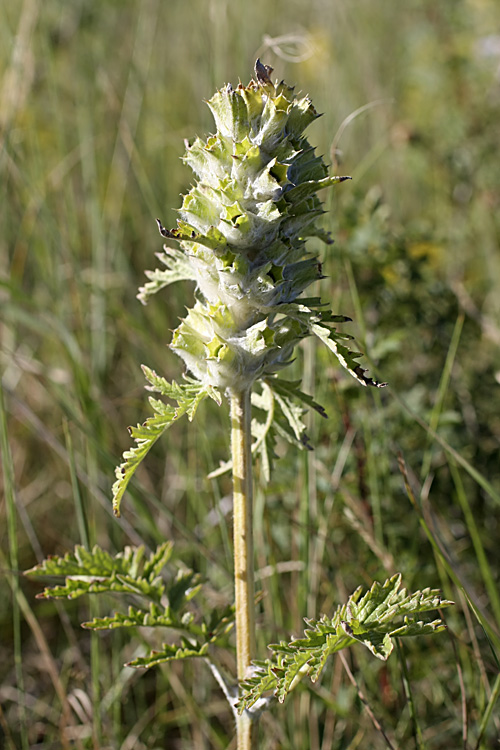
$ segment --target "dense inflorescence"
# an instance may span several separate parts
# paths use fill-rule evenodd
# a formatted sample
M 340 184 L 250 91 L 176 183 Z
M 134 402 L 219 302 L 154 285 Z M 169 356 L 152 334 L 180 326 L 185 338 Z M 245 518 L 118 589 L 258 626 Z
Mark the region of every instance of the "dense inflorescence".
M 319 335 L 335 352 L 343 364 L 364 384 L 372 384 L 338 339 L 346 338 L 327 325 L 346 318 L 331 315 L 317 298 L 300 297 L 310 284 L 323 277 L 317 255 L 306 251 L 306 237 L 316 236 L 331 244 L 330 236 L 317 225 L 323 210 L 317 191 L 349 178 L 328 175 L 327 169 L 302 132 L 319 116 L 308 97 L 297 97 L 285 82 L 273 84 L 270 78 L 271 69 L 257 60 L 254 79 L 246 86 L 225 86 L 208 101 L 218 130 L 205 141 L 197 138 L 188 146 L 184 160 L 196 174 L 197 182 L 184 197 L 176 229 L 168 231 L 158 222 L 162 235 L 179 243 L 180 250 L 165 246 L 159 257 L 167 268 L 148 273 L 149 282 L 140 290 L 139 299 L 146 303 L 148 296 L 177 279 L 193 279 L 197 286 L 197 300 L 173 334 L 171 348 L 182 357 L 189 371 L 203 384 L 223 389 L 244 390 L 288 364 L 297 343 L 308 335 Z

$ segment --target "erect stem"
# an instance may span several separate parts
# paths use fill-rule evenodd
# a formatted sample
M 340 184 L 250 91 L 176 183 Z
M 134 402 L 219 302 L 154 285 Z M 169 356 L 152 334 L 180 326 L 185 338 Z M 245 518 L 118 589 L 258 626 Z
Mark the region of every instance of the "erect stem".
M 239 683 L 248 676 L 248 669 L 255 656 L 255 629 L 253 523 L 253 495 L 251 441 L 251 414 L 250 389 L 242 392 L 230 391 L 231 421 L 231 440 L 233 471 L 233 521 L 235 597 L 237 652 L 237 675 Z M 249 713 L 245 712 L 237 718 L 237 750 L 250 750 L 254 745 L 256 733 L 254 721 Z

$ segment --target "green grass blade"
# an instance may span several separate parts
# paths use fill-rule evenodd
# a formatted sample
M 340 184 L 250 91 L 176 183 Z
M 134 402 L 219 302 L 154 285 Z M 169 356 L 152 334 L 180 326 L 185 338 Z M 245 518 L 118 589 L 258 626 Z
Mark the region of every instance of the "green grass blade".
M 482 578 L 490 599 L 491 607 L 496 619 L 497 625 L 500 631 L 500 596 L 498 588 L 482 542 L 480 533 L 474 518 L 474 515 L 457 468 L 454 462 L 450 459 L 449 465 L 455 486 L 457 499 L 462 509 L 467 527 L 474 547 L 479 568 Z
M 449 385 L 452 370 L 459 344 L 464 322 L 464 314 L 460 313 L 456 321 L 440 381 L 436 399 L 429 422 L 429 426 L 432 431 L 436 432 L 439 425 L 439 419 L 442 411 L 443 405 Z M 421 477 L 425 478 L 428 474 L 431 468 L 432 454 L 431 446 L 429 446 L 424 456 L 422 464 Z
M 425 746 L 423 738 L 422 731 L 419 721 L 417 709 L 415 703 L 405 656 L 403 648 L 399 638 L 395 639 L 399 661 L 402 673 L 403 686 L 408 702 L 409 712 L 414 734 L 415 746 L 418 750 L 425 750 Z
M 448 554 L 441 541 L 430 527 L 425 517 L 421 506 L 414 494 L 409 481 L 406 467 L 402 458 L 400 458 L 400 468 L 404 478 L 406 491 L 414 510 L 417 512 L 420 524 L 433 548 L 438 558 L 441 562 L 447 574 L 456 586 L 463 591 L 469 602 L 490 643 L 495 660 L 498 661 L 493 644 L 500 650 L 500 637 L 477 604 L 472 602 L 472 592 L 467 590 L 467 586 L 462 579 L 461 575 L 456 571 Z
M 12 624 L 14 644 L 14 662 L 17 687 L 21 698 L 25 697 L 23 670 L 21 622 L 21 615 L 18 601 L 20 593 L 18 573 L 19 568 L 15 489 L 14 470 L 10 448 L 2 382 L 0 377 L 0 441 L 2 458 L 3 484 L 5 499 L 9 548 L 9 574 L 11 578 L 12 598 Z M 29 750 L 27 716 L 25 703 L 23 699 L 19 704 L 19 725 L 22 750 Z
M 82 498 L 78 481 L 75 457 L 71 436 L 66 419 L 63 424 L 66 445 L 73 497 L 75 508 L 80 539 L 81 544 L 89 551 L 91 547 L 86 510 Z
M 496 677 L 492 691 L 485 711 L 482 717 L 479 729 L 479 735 L 474 750 L 479 750 L 479 748 L 483 747 L 482 740 L 489 722 L 492 716 L 493 710 L 500 694 L 500 672 Z
M 391 391 L 395 399 L 400 405 L 415 421 L 422 428 L 438 443 L 439 443 L 450 456 L 467 471 L 467 472 L 477 483 L 491 498 L 494 502 L 500 506 L 500 495 L 489 480 L 476 470 L 472 464 L 457 451 L 443 438 L 428 425 L 425 420 L 415 413 L 402 398 L 391 389 Z

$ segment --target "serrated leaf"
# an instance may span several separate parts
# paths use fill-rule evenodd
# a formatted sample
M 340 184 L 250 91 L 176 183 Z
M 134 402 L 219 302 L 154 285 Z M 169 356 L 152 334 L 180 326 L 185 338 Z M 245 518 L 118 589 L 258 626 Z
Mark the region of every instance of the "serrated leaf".
M 230 632 L 234 628 L 235 614 L 235 605 L 231 604 L 221 610 L 217 609 L 213 609 L 209 615 L 208 619 L 204 625 L 204 631 L 205 631 L 210 643 L 214 643 L 220 638 Z
M 314 401 L 314 399 L 309 395 L 300 390 L 301 381 L 288 381 L 282 378 L 275 377 L 266 381 L 274 392 L 294 399 L 298 402 L 302 402 L 307 407 L 313 409 L 324 418 L 328 417 L 322 405 Z
M 94 630 L 140 627 L 163 627 L 177 632 L 181 644 L 164 646 L 164 651 L 143 657 L 134 666 L 148 666 L 168 660 L 204 655 L 211 644 L 226 645 L 227 635 L 234 625 L 234 606 L 229 606 L 222 610 L 212 608 L 206 617 L 201 614 L 199 605 L 193 609 L 187 608 L 201 589 L 200 576 L 189 569 L 177 570 L 176 575 L 164 570 L 172 555 L 172 543 L 167 541 L 160 545 L 145 560 L 143 547 L 134 548 L 126 547 L 124 551 L 113 556 L 96 546 L 91 552 L 80 546 L 76 547 L 73 554 L 68 553 L 63 557 L 51 557 L 27 573 L 34 576 L 65 576 L 65 583 L 47 587 L 38 598 L 75 598 L 85 594 L 110 593 L 127 594 L 135 600 L 139 597 L 147 601 L 147 607 L 129 606 L 127 612 L 118 612 L 83 623 L 83 627 Z
M 25 573 L 29 576 L 65 576 L 64 584 L 48 587 L 37 597 L 42 598 L 76 598 L 85 594 L 108 593 L 126 593 L 134 596 L 139 595 L 151 600 L 159 602 L 165 591 L 165 583 L 159 575 L 172 555 L 172 544 L 168 541 L 160 545 L 144 562 L 144 546 L 134 548 L 126 547 L 124 551 L 113 556 L 96 545 L 90 552 L 81 546 L 76 546 L 74 553 L 67 553 L 62 557 L 52 556 Z M 179 584 L 174 580 L 172 586 L 177 590 Z M 188 576 L 187 570 L 183 575 Z
M 347 636 L 363 644 L 375 656 L 383 660 L 386 660 L 392 652 L 394 645 L 391 639 L 387 633 L 381 633 L 375 630 L 364 631 L 362 635 L 355 635 L 349 624 L 345 622 L 342 626 Z
M 408 621 L 399 628 L 391 632 L 391 637 L 402 637 L 420 635 L 428 635 L 444 631 L 446 627 L 440 619 L 429 622 L 424 622 L 420 621 L 416 622 Z M 443 606 L 442 602 L 439 606 Z
M 307 439 L 304 437 L 306 429 L 302 418 L 304 411 L 302 407 L 299 404 L 295 403 L 293 399 L 275 392 L 275 398 L 296 439 L 301 442 L 307 445 Z
M 423 611 L 450 606 L 452 602 L 441 599 L 439 591 L 428 589 L 407 594 L 405 589 L 399 590 L 402 576 L 396 575 L 381 584 L 375 582 L 363 598 L 359 587 L 344 605 L 339 606 L 331 619 L 325 616 L 318 620 L 306 620 L 307 627 L 302 638 L 269 646 L 274 657 L 263 662 L 254 662 L 254 674 L 241 685 L 243 693 L 238 705 L 239 712 L 251 707 L 264 693 L 273 690 L 276 697 L 282 702 L 299 681 L 307 674 L 314 681 L 319 677 L 329 655 L 359 642 L 379 659 L 386 660 L 393 650 L 393 638 L 437 633 L 446 628 L 440 619 L 429 622 L 418 621 L 415 617 Z
M 271 448 L 272 450 L 277 435 L 301 449 L 312 449 L 306 430 L 306 426 L 302 417 L 308 408 L 314 408 L 321 416 L 326 416 L 324 409 L 309 396 L 300 390 L 300 381 L 287 381 L 276 377 L 267 379 L 265 383 L 270 390 L 274 401 L 274 410 L 273 419 L 269 429 L 269 437 L 268 444 L 272 439 Z M 274 449 L 270 457 L 274 459 Z
M 109 577 L 113 574 L 132 574 L 137 571 L 144 552 L 144 547 L 131 548 L 127 546 L 124 551 L 113 556 L 109 553 L 96 545 L 89 551 L 81 545 L 77 545 L 73 553 L 67 553 L 63 556 L 50 556 L 41 563 L 26 571 L 26 575 L 37 576 L 66 576 L 81 580 L 87 579 L 92 580 L 98 577 Z
M 149 280 L 145 285 L 139 288 L 139 293 L 137 297 L 142 304 L 146 304 L 150 297 L 168 285 L 177 281 L 186 280 L 195 280 L 194 270 L 189 260 L 183 252 L 177 249 L 164 246 L 164 252 L 156 254 L 158 259 L 167 267 L 164 269 L 156 269 L 153 271 L 146 271 L 146 275 Z
M 275 689 L 278 682 L 278 678 L 277 674 L 278 670 L 277 666 L 272 668 L 269 661 L 258 661 L 253 662 L 254 676 L 241 684 L 245 692 L 241 702 L 242 709 L 251 707 L 265 694 Z
M 148 560 L 144 565 L 143 573 L 143 577 L 149 580 L 152 580 L 158 576 L 159 576 L 163 569 L 171 558 L 173 550 L 173 542 L 167 541 L 157 547 L 157 549 L 152 552 Z
M 366 370 L 362 368 L 356 360 L 360 356 L 360 353 L 352 351 L 341 343 L 341 339 L 345 338 L 344 334 L 339 334 L 335 330 L 314 322 L 310 324 L 310 331 L 326 344 L 330 350 L 334 353 L 342 366 L 357 380 L 364 386 L 384 387 L 388 384 L 377 382 L 365 375 Z
M 126 593 L 130 595 L 141 595 L 159 601 L 164 591 L 164 585 L 160 579 L 152 582 L 114 573 L 110 576 L 84 576 L 80 575 L 67 577 L 64 584 L 46 587 L 43 592 L 37 594 L 37 598 L 45 598 L 49 599 L 58 598 L 74 599 L 86 594 L 117 593 Z
M 302 417 L 308 408 L 312 408 L 323 417 L 327 416 L 322 406 L 316 402 L 312 397 L 300 390 L 300 381 L 289 381 L 276 377 L 271 377 L 260 382 L 261 391 L 253 390 L 251 396 L 252 407 L 263 413 L 263 417 L 255 415 L 251 422 L 252 442 L 252 454 L 260 459 L 262 475 L 265 481 L 269 481 L 273 462 L 276 457 L 275 446 L 278 437 L 283 439 L 301 449 L 312 449 Z M 233 464 L 229 460 L 209 474 L 209 478 L 214 478 L 231 470 Z
M 322 189 L 352 178 L 343 176 L 333 176 L 331 177 L 326 177 L 322 179 L 303 182 L 299 185 L 291 188 L 286 192 L 286 197 L 287 201 L 297 204 L 303 201 L 310 196 Z
M 152 602 L 149 610 L 140 610 L 130 606 L 127 614 L 118 612 L 106 617 L 96 617 L 91 621 L 82 623 L 82 627 L 87 629 L 98 630 L 114 629 L 125 627 L 154 627 L 158 626 L 167 627 L 171 627 L 178 626 L 178 622 L 173 618 L 168 610 L 164 610 L 163 614 Z
M 112 487 L 113 497 L 113 511 L 116 517 L 120 517 L 120 503 L 129 482 L 140 464 L 156 442 L 170 426 L 186 413 L 191 421 L 201 401 L 208 396 L 217 401 L 217 394 L 216 389 L 206 387 L 200 383 L 189 380 L 184 384 L 169 383 L 149 368 L 143 365 L 143 370 L 150 384 L 150 388 L 178 402 L 176 407 L 166 404 L 150 396 L 149 402 L 155 412 L 154 416 L 150 417 L 141 425 L 128 429 L 136 444 L 122 455 L 124 460 L 115 470 L 116 480 Z
M 177 645 L 163 644 L 162 650 L 153 650 L 146 656 L 137 658 L 125 665 L 136 668 L 148 668 L 171 661 L 192 658 L 199 658 L 207 655 L 209 647 L 209 643 L 193 644 L 183 638 L 183 645 Z
M 200 580 L 200 575 L 190 570 L 179 571 L 174 582 L 168 588 L 167 593 L 170 609 L 175 612 L 180 610 L 182 606 L 196 595 L 200 589 L 201 585 Z
M 452 602 L 443 601 L 439 591 L 427 588 L 409 595 L 405 589 L 398 590 L 401 584 L 401 575 L 397 574 L 382 584 L 375 581 L 370 590 L 359 600 L 350 602 L 350 620 L 358 619 L 367 625 L 373 622 L 380 623 L 391 621 L 396 617 L 402 617 L 410 614 L 414 615 L 448 605 Z

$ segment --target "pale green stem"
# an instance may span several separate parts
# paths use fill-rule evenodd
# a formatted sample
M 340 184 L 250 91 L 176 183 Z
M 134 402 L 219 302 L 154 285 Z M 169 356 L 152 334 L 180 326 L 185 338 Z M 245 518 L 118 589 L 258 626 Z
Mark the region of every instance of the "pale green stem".
M 251 447 L 251 413 L 250 390 L 242 392 L 230 392 L 231 418 L 231 440 L 233 471 L 233 516 L 234 562 L 237 654 L 237 675 L 239 683 L 247 677 L 251 662 L 255 657 L 255 599 L 254 595 L 253 502 L 252 464 Z M 251 750 L 255 745 L 256 727 L 251 715 L 246 712 L 237 717 L 237 750 Z

